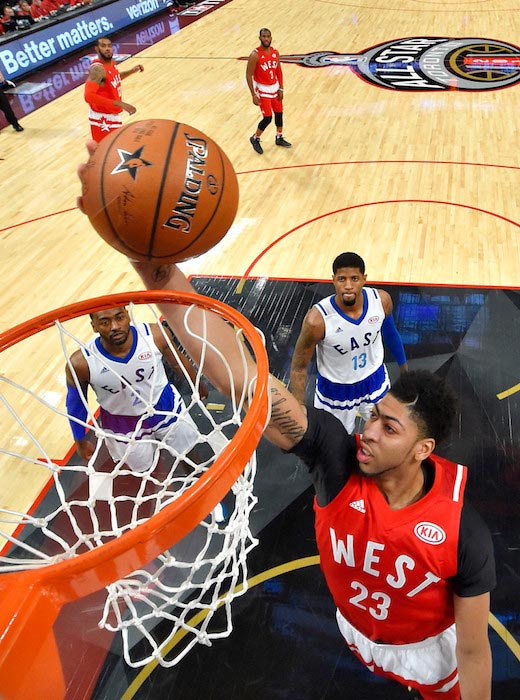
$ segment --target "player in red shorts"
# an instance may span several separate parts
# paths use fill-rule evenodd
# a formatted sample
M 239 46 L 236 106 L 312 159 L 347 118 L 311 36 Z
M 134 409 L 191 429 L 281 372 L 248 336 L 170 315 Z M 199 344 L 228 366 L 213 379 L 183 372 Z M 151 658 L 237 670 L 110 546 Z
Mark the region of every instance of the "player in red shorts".
M 126 71 L 119 71 L 113 59 L 113 49 L 111 40 L 106 37 L 99 37 L 94 45 L 98 57 L 92 61 L 85 87 L 84 96 L 86 102 L 90 105 L 89 115 L 92 137 L 98 143 L 112 131 L 122 126 L 121 112 L 125 110 L 131 115 L 137 111 L 133 105 L 122 101 L 121 80 L 136 72 L 142 72 L 144 69 L 142 65 L 137 65 Z
M 308 469 L 315 491 L 315 532 L 321 567 L 337 608 L 336 620 L 345 642 L 362 663 L 373 672 L 413 689 L 411 697 L 426 700 L 491 700 L 492 659 L 488 633 L 490 594 L 496 583 L 492 538 L 488 528 L 466 497 L 467 468 L 432 453 L 436 446 L 449 437 L 457 412 L 453 393 L 441 378 L 423 370 L 404 372 L 375 407 L 361 435 L 348 435 L 334 415 L 311 406 L 304 407 L 275 376 L 270 378 L 271 414 L 264 436 L 277 446 L 300 457 Z M 233 331 L 216 317 L 207 338 L 225 355 L 233 377 L 233 391 L 240 393 L 257 371 L 250 356 L 246 377 L 242 357 L 233 348 Z M 194 291 L 177 266 L 152 263 L 133 263 L 147 288 Z M 167 305 L 163 313 L 173 331 L 192 359 L 200 356 L 200 342 L 182 331 L 182 318 Z M 227 374 L 221 368 L 221 360 L 205 361 L 205 377 L 227 394 L 231 391 Z
M 263 154 L 263 149 L 260 143 L 260 136 L 272 120 L 273 111 L 276 128 L 276 145 L 290 149 L 292 144 L 285 140 L 283 136 L 283 78 L 278 51 L 271 47 L 271 33 L 269 29 L 261 28 L 259 35 L 261 45 L 252 51 L 248 60 L 246 72 L 246 80 L 252 96 L 253 103 L 259 106 L 263 116 L 254 135 L 250 137 L 250 141 L 256 153 Z

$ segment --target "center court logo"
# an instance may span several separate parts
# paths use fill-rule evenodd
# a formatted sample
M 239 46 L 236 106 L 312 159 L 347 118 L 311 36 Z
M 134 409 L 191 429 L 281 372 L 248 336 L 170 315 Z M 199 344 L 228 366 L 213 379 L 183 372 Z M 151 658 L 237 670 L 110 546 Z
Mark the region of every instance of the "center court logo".
M 415 37 L 392 40 L 375 46 L 360 53 L 342 53 L 327 51 L 280 56 L 280 63 L 291 63 L 310 68 L 336 67 L 345 66 L 349 68 L 362 79 L 371 84 L 382 88 L 400 91 L 441 91 L 445 90 L 476 91 L 493 90 L 511 86 L 520 81 L 520 50 L 516 45 L 494 40 L 475 38 Z

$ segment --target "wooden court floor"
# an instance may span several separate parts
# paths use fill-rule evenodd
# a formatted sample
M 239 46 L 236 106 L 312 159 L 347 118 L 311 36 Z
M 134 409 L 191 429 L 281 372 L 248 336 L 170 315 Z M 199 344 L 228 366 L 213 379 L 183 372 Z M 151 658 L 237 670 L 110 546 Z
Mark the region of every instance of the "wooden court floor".
M 520 73 L 516 75 L 514 59 L 504 69 L 471 67 L 464 61 L 492 54 L 516 59 L 520 22 L 517 7 L 511 0 L 445 0 L 434 3 L 412 0 L 391 3 L 380 0 L 234 0 L 146 49 L 121 43 L 121 52 L 132 53 L 146 70 L 123 82 L 124 99 L 139 108 L 132 118 L 171 118 L 200 128 L 220 144 L 233 162 L 241 188 L 238 215 L 224 241 L 206 255 L 181 265 L 188 274 L 294 280 L 330 279 L 332 259 L 343 250 L 354 250 L 366 259 L 369 282 L 519 290 L 520 243 L 518 131 L 517 119 Z M 3 209 L 0 229 L 2 296 L 0 331 L 61 305 L 109 293 L 140 289 L 140 282 L 124 258 L 101 242 L 74 205 L 79 189 L 75 169 L 85 156 L 84 142 L 88 137 L 87 111 L 80 86 L 23 118 L 21 135 L 8 128 L 0 131 L 0 177 Z M 274 147 L 274 126 L 265 131 L 263 157 L 253 152 L 248 140 L 260 118 L 245 84 L 245 61 L 262 26 L 271 28 L 274 45 L 285 58 L 285 136 L 294 146 L 289 150 Z M 2 372 L 65 404 L 64 357 L 44 337 L 23 350 L 15 348 L 2 355 Z M 41 474 L 35 478 L 4 463 L 0 464 L 1 506 L 24 510 L 32 504 L 48 477 Z M 35 419 L 35 429 L 44 434 L 51 454 L 64 456 L 72 445 L 67 423 L 57 418 L 52 424 Z M 17 443 L 16 426 L 4 419 L 0 425 L 6 446 Z M 501 389 L 515 394 L 520 388 L 520 377 L 511 375 Z M 422 60 L 421 72 L 410 70 L 409 55 Z

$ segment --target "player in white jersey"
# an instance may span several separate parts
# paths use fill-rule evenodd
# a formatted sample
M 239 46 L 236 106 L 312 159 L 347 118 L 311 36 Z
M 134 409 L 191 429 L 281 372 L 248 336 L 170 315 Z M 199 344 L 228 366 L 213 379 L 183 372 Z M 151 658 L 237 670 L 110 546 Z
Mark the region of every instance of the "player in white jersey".
M 85 422 L 87 418 L 86 398 L 89 385 L 94 389 L 100 408 L 99 422 L 107 436 L 105 442 L 113 461 L 122 460 L 135 471 L 141 472 L 149 469 L 153 462 L 155 444 L 149 439 L 160 440 L 177 452 L 188 454 L 198 442 L 199 434 L 179 392 L 169 383 L 162 360 L 164 356 L 173 369 L 180 369 L 163 331 L 157 324 L 140 323 L 131 326 L 129 314 L 123 306 L 91 314 L 92 328 L 99 334 L 82 348 L 71 355 L 70 362 L 73 371 L 66 365 L 68 414 Z M 94 453 L 94 445 L 86 435 L 84 426 L 71 419 L 70 423 L 78 454 L 87 461 Z M 181 360 L 190 376 L 195 378 L 195 369 L 186 358 Z M 129 436 L 136 439 L 129 446 Z M 77 377 L 78 387 L 73 375 Z M 207 391 L 204 385 L 201 391 Z
M 402 341 L 396 329 L 392 314 L 392 300 L 388 293 L 382 290 L 366 287 L 365 263 L 357 253 L 348 252 L 340 254 L 333 262 L 333 282 L 336 294 L 321 300 L 306 314 L 293 356 L 291 366 L 290 381 L 292 394 L 304 405 L 305 401 L 308 366 L 316 349 L 317 373 L 314 401 L 314 407 L 329 411 L 339 418 L 349 433 L 354 431 L 355 418 L 359 414 L 365 421 L 370 416 L 371 408 L 389 391 L 390 383 L 384 360 L 384 342 L 388 346 L 402 371 L 408 370 Z

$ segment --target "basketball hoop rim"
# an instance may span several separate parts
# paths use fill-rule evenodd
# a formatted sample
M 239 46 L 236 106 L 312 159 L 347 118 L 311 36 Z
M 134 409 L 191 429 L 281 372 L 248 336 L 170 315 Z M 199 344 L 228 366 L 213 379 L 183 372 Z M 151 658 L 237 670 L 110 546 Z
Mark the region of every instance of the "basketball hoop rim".
M 0 334 L 0 353 L 27 338 L 54 325 L 56 321 L 67 321 L 92 312 L 131 304 L 152 304 L 171 303 L 188 306 L 193 305 L 216 313 L 224 319 L 241 328 L 253 351 L 257 367 L 257 376 L 249 407 L 235 435 L 210 468 L 181 496 L 142 524 L 98 548 L 62 562 L 22 572 L 1 575 L 0 591 L 4 580 L 16 575 L 28 586 L 34 584 L 45 587 L 57 585 L 55 591 L 63 602 L 71 601 L 100 589 L 117 579 L 122 578 L 157 557 L 191 531 L 217 504 L 231 488 L 255 450 L 266 424 L 269 408 L 268 394 L 269 368 L 266 350 L 259 334 L 250 321 L 233 308 L 215 299 L 198 294 L 171 290 L 145 290 L 100 296 L 57 308 L 20 324 Z M 172 537 L 172 526 L 176 531 Z

